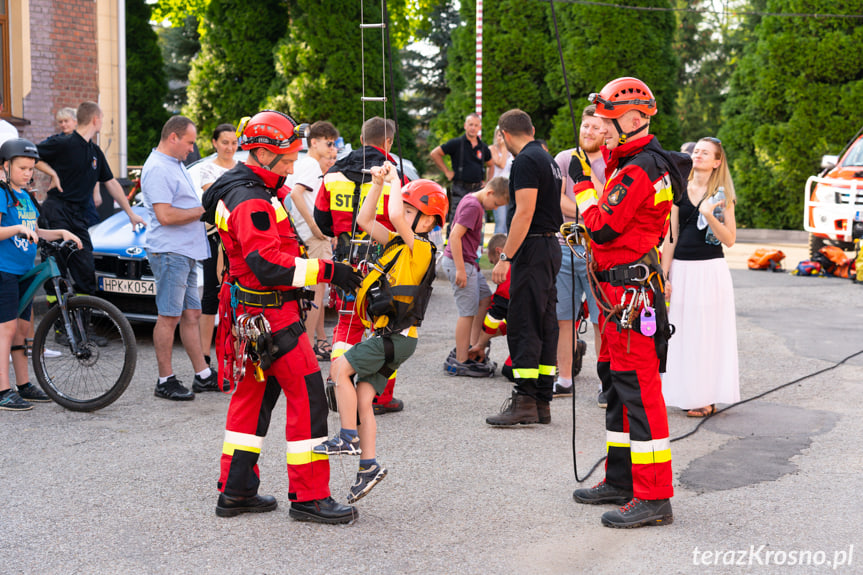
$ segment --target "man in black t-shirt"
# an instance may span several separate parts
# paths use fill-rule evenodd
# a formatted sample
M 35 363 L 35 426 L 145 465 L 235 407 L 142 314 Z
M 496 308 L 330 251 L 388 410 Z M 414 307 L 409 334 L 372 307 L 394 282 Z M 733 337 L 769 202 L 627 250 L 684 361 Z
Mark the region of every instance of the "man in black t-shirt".
M 503 113 L 498 124 L 508 149 L 514 156 L 510 178 L 510 191 L 515 200 L 515 211 L 507 240 L 499 259 L 493 270 L 493 280 L 500 285 L 510 271 L 510 303 L 507 315 L 507 340 L 511 355 L 515 386 L 509 404 L 498 414 L 487 418 L 486 423 L 495 426 L 513 426 L 521 424 L 550 423 L 550 403 L 555 372 L 558 329 L 556 314 L 556 279 L 561 263 L 561 253 L 556 235 L 563 221 L 560 203 L 562 175 L 554 159 L 534 138 L 534 128 L 528 114 L 517 109 Z
M 97 183 L 104 182 L 111 196 L 127 214 L 133 226 L 144 223 L 143 219 L 132 211 L 121 186 L 115 179 L 102 151 L 92 140 L 101 129 L 103 113 L 97 103 L 85 102 L 78 107 L 77 113 L 78 127 L 72 133 L 53 136 L 38 144 L 40 160 L 35 167 L 52 177 L 51 188 L 41 207 L 40 226 L 53 229 L 67 229 L 79 237 L 85 247 L 69 260 L 69 267 L 77 292 L 94 295 L 98 288 L 95 277 L 93 254 L 93 248 L 88 231 L 89 224 L 87 209 Z
M 478 137 L 481 129 L 481 120 L 478 114 L 472 113 L 466 117 L 464 126 L 465 132 L 462 136 L 452 139 L 434 149 L 431 153 L 431 159 L 452 183 L 451 188 L 450 211 L 448 220 L 451 221 L 460 200 L 467 194 L 478 190 L 482 187 L 485 176 L 485 168 L 493 165 L 490 148 Z M 452 169 L 448 168 L 444 161 L 444 155 L 450 156 Z

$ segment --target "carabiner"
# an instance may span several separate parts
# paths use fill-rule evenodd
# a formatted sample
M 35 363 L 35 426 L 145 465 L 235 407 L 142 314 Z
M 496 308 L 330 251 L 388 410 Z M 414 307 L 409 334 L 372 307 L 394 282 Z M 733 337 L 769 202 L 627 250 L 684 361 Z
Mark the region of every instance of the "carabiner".
M 639 282 L 646 282 L 650 277 L 650 268 L 646 264 L 642 263 L 637 263 L 629 266 L 630 270 L 634 268 L 640 268 L 644 270 L 644 274 L 643 277 L 634 278 L 630 276 L 629 280 Z

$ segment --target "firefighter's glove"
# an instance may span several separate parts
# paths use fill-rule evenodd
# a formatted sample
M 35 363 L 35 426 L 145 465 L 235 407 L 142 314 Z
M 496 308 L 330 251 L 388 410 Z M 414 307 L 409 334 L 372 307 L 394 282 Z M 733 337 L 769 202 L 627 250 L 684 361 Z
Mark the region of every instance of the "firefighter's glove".
M 575 185 L 591 181 L 591 170 L 590 163 L 583 149 L 578 147 L 573 150 L 569 168 L 569 175 Z
M 363 277 L 349 265 L 339 262 L 333 262 L 334 267 L 332 277 L 331 283 L 348 292 L 354 292 L 362 283 Z

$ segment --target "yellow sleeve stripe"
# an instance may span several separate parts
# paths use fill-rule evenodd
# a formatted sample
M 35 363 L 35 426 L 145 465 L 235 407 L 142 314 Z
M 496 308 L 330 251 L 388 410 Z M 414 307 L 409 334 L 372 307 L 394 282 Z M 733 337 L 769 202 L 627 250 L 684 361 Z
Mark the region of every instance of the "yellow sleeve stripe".
M 486 314 L 484 321 L 484 325 L 492 330 L 497 330 L 501 324 L 505 320 L 498 320 L 494 318 L 489 314 Z
M 274 209 L 276 217 L 276 222 L 278 223 L 289 217 L 289 216 L 282 203 L 276 197 L 271 198 L 271 203 Z
M 295 258 L 295 269 L 292 282 L 292 286 L 298 288 L 315 285 L 318 283 L 318 276 L 320 265 L 319 259 L 311 259 Z
M 228 231 L 228 220 L 230 215 L 230 211 L 227 208 L 222 200 L 220 200 L 217 205 L 217 208 L 215 218 L 215 223 L 218 229 Z
M 598 200 L 596 190 L 591 188 L 578 193 L 576 197 L 576 202 L 580 211 L 583 212 L 589 208 L 598 204 Z
M 673 201 L 673 192 L 670 177 L 666 175 L 654 185 L 655 192 L 654 201 L 654 205 L 657 205 L 665 201 Z

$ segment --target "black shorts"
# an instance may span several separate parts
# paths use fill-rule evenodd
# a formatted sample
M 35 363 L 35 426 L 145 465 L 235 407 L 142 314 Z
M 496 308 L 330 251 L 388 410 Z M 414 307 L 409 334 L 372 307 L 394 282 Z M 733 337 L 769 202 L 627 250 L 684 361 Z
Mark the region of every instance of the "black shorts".
M 28 304 L 21 314 L 17 312 L 21 297 L 29 286 L 29 282 L 22 286 L 19 282 L 21 276 L 6 272 L 0 271 L 0 323 L 5 323 L 18 318 L 30 321 L 32 302 Z

